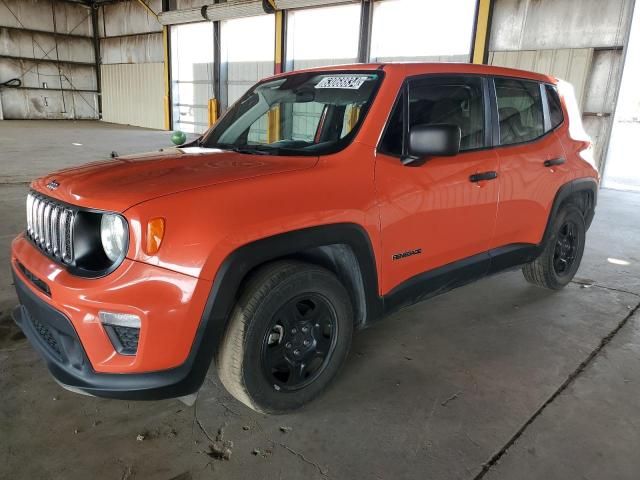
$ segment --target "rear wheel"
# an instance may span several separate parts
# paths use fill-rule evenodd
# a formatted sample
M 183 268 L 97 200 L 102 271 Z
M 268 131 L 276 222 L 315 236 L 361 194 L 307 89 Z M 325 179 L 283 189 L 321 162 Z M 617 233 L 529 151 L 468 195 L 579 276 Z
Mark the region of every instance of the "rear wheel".
M 551 235 L 541 255 L 533 262 L 524 266 L 522 270 L 526 280 L 538 286 L 551 289 L 561 289 L 571 281 L 578 270 L 584 250 L 586 233 L 584 218 L 581 211 L 574 205 L 568 204 L 561 207 L 553 222 Z
M 349 297 L 344 287 L 332 272 L 317 266 L 295 261 L 281 261 L 262 267 L 248 282 L 233 312 L 228 329 L 218 355 L 218 370 L 221 381 L 230 393 L 251 408 L 260 412 L 279 413 L 298 408 L 320 394 L 334 377 L 347 356 L 353 330 L 353 314 Z

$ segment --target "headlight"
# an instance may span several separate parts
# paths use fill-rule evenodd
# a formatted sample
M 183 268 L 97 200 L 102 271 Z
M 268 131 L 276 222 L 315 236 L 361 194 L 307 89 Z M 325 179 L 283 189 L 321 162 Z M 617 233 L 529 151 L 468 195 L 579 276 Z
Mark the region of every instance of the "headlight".
M 128 232 L 125 221 L 121 216 L 113 214 L 103 214 L 101 220 L 101 241 L 105 254 L 113 263 L 123 256 L 125 247 L 127 243 L 127 238 Z

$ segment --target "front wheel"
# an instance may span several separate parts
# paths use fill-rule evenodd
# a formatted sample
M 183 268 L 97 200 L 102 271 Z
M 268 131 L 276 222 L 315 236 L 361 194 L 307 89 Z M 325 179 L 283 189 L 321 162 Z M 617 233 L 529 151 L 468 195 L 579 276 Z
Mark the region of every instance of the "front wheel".
M 524 266 L 522 270 L 525 278 L 529 282 L 541 287 L 558 290 L 567 285 L 573 278 L 579 268 L 585 245 L 586 229 L 583 214 L 576 206 L 569 204 L 560 208 L 552 224 L 552 234 L 547 242 L 541 255 L 533 262 Z
M 248 281 L 234 310 L 217 358 L 218 371 L 222 383 L 233 396 L 254 410 L 267 413 L 282 413 L 300 407 L 321 393 L 336 374 L 347 356 L 353 332 L 353 314 L 351 302 L 345 288 L 333 273 L 321 267 L 296 261 L 278 261 L 261 268 Z

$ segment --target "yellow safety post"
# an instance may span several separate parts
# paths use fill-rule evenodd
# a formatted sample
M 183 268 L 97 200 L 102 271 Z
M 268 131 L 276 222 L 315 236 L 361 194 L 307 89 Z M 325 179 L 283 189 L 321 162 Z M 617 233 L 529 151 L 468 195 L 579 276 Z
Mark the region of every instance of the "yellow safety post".
M 276 142 L 280 140 L 280 107 L 276 106 L 268 112 L 268 124 L 267 139 L 268 143 L 272 143 Z
M 275 11 L 275 40 L 274 69 L 274 73 L 282 73 L 283 69 L 283 27 L 284 15 L 282 11 Z M 280 106 L 276 106 L 268 112 L 267 139 L 268 143 L 273 143 L 279 141 L 281 134 L 280 130 L 281 116 Z
M 489 36 L 490 24 L 491 16 L 492 0 L 478 0 L 474 33 L 474 39 L 472 55 L 472 62 L 475 64 L 482 64 L 487 62 L 487 55 Z
M 208 100 L 208 124 L 210 128 L 217 120 L 218 118 L 218 104 L 217 99 L 213 98 L 212 98 Z
M 352 106 L 349 112 L 347 124 L 348 132 L 352 131 L 356 124 L 357 124 L 360 114 L 361 109 L 357 106 Z
M 283 34 L 283 25 L 284 15 L 282 11 L 275 11 L 275 64 L 274 73 L 283 73 L 283 41 L 284 43 Z
M 163 25 L 162 35 L 163 33 L 163 55 L 164 69 L 163 73 L 164 79 L 164 96 L 163 100 L 164 118 L 164 130 L 171 130 L 170 119 L 170 92 L 169 69 L 169 55 L 168 32 L 168 27 Z

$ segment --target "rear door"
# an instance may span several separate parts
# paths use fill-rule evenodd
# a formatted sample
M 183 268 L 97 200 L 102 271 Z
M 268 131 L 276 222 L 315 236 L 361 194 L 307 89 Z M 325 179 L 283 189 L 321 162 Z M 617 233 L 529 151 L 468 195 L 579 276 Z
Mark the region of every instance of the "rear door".
M 497 141 L 500 146 L 496 149 L 499 159 L 498 183 L 500 188 L 500 196 L 495 233 L 492 240 L 492 248 L 518 244 L 536 244 L 541 241 L 556 192 L 566 180 L 568 168 L 565 164 L 565 153 L 551 123 L 545 85 L 534 81 L 512 78 L 494 78 L 497 123 L 499 127 Z
M 490 135 L 488 130 L 490 115 L 487 79 L 477 76 L 449 75 L 432 75 L 408 81 L 392 112 L 377 152 L 375 179 L 379 206 L 383 257 L 381 285 L 384 294 L 409 278 L 487 251 L 495 223 L 498 198 L 498 183 L 493 179 L 482 180 L 473 175 L 496 173 L 498 166 L 497 154 L 489 147 Z M 403 165 L 402 160 L 410 127 L 421 124 L 454 124 L 460 126 L 462 134 L 461 153 L 452 157 L 434 157 L 409 165 Z

